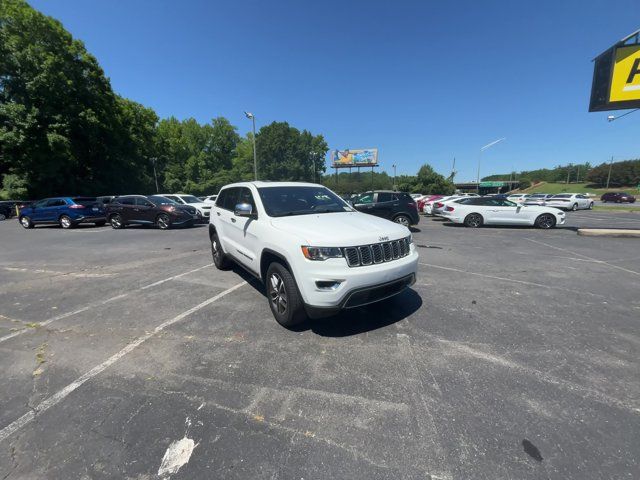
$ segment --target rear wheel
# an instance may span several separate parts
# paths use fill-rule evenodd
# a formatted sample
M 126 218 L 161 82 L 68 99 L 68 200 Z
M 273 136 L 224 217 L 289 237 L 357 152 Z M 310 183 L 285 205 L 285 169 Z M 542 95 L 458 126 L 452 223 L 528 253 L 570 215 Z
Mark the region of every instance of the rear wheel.
M 109 218 L 111 226 L 114 229 L 123 229 L 125 225 L 123 220 L 120 214 L 114 214 Z
M 301 323 L 307 319 L 303 303 L 296 284 L 295 280 L 289 271 L 281 264 L 275 261 L 269 265 L 266 276 L 266 284 L 267 296 L 272 313 L 279 324 L 285 327 L 291 327 Z
M 60 226 L 64 229 L 69 229 L 74 227 L 75 225 L 69 216 L 65 215 L 62 215 L 59 220 Z
M 211 238 L 211 248 L 214 265 L 220 270 L 228 270 L 230 267 L 230 262 L 223 250 L 218 238 L 217 234 L 213 234 Z
M 578 207 L 578 204 L 576 203 L 575 202 L 571 208 L 572 211 L 577 211 Z
M 464 225 L 467 227 L 474 228 L 478 228 L 482 226 L 483 224 L 483 218 L 480 214 L 474 213 L 468 215 L 467 216 L 464 220 Z
M 556 223 L 556 219 L 554 215 L 547 213 L 546 214 L 542 214 L 537 217 L 535 221 L 535 226 L 542 229 L 549 229 L 555 227 Z
M 396 216 L 393 221 L 401 225 L 408 227 L 410 226 L 410 221 L 409 217 L 403 214 Z
M 24 216 L 20 218 L 20 222 L 23 227 L 27 229 L 30 229 L 34 227 L 34 225 L 30 218 L 28 216 Z
M 169 229 L 171 225 L 171 223 L 170 219 L 168 215 L 163 213 L 163 214 L 158 215 L 156 222 L 157 225 L 160 229 L 165 230 Z

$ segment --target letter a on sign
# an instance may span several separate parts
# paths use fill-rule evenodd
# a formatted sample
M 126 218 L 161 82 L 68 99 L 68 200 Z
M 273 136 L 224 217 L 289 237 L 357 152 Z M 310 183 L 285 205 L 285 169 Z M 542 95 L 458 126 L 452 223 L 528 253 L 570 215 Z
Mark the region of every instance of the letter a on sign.
M 615 59 L 611 81 L 610 98 L 610 102 L 640 100 L 640 45 L 626 46 L 617 48 L 615 54 Z

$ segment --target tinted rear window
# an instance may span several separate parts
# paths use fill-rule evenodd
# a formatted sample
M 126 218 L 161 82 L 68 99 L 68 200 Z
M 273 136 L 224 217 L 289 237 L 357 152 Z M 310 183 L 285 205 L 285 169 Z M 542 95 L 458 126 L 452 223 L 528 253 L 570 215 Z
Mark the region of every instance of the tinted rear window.
M 96 197 L 74 197 L 72 199 L 74 203 L 81 205 L 89 206 L 94 204 L 98 202 Z

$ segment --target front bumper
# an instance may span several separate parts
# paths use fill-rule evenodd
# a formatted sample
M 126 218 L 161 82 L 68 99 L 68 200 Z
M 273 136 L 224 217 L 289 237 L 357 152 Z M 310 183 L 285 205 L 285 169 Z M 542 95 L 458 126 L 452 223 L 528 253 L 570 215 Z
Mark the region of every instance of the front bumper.
M 338 258 L 320 262 L 305 261 L 302 268 L 294 273 L 309 316 L 314 317 L 331 315 L 344 308 L 352 308 L 382 300 L 398 293 L 415 282 L 418 262 L 418 254 L 413 243 L 409 255 L 392 261 L 365 266 L 353 267 L 348 267 L 344 258 Z M 317 282 L 335 282 L 339 285 L 332 289 L 319 288 Z M 394 292 L 394 287 L 400 285 L 399 289 Z

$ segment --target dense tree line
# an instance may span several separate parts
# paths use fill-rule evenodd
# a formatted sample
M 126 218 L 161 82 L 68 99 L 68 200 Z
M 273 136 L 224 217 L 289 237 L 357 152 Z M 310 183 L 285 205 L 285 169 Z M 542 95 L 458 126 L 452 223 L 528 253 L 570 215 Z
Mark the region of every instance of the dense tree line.
M 513 172 L 509 174 L 497 174 L 482 178 L 483 181 L 507 180 L 512 178 L 520 181 L 525 187 L 533 183 L 537 183 L 542 181 L 555 183 L 570 182 L 587 182 L 597 186 L 606 186 L 610 163 L 604 163 L 593 168 L 589 162 L 583 164 L 570 164 L 563 166 L 558 166 L 552 169 L 541 169 L 529 171 Z M 610 185 L 621 186 L 637 186 L 640 182 L 640 160 L 626 160 L 611 163 Z
M 158 176 L 159 188 L 164 191 L 186 191 L 197 194 L 214 193 L 225 183 L 253 178 L 253 136 L 241 137 L 227 119 L 219 117 L 203 125 L 193 119 L 181 121 L 174 118 L 160 120 L 153 110 L 114 94 L 108 79 L 94 57 L 55 20 L 36 11 L 22 0 L 1 0 L 0 9 L 0 196 L 19 198 L 67 194 L 118 194 L 135 192 L 146 193 L 155 191 L 154 166 Z M 256 136 L 259 178 L 286 180 L 311 180 L 324 172 L 324 159 L 328 148 L 322 136 L 299 130 L 283 122 L 275 122 L 260 129 Z
M 606 185 L 609 172 L 610 167 L 611 169 L 610 186 L 636 186 L 640 185 L 640 159 L 635 160 L 628 160 L 611 163 L 613 164 L 605 163 L 601 164 L 591 169 L 587 175 L 587 181 L 599 185 Z

